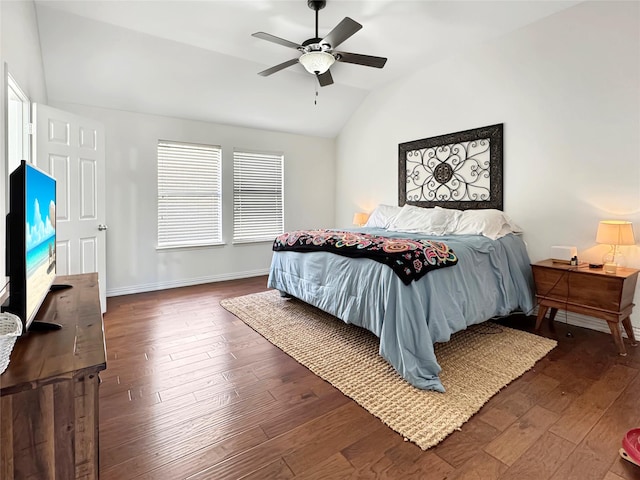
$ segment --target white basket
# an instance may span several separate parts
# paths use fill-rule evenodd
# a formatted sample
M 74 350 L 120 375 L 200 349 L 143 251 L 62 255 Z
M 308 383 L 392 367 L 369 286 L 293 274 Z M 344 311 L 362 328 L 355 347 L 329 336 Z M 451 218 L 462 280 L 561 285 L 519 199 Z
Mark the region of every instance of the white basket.
M 5 371 L 9 364 L 10 356 L 16 340 L 22 333 L 22 323 L 19 317 L 7 312 L 4 313 L 0 313 L 0 375 Z

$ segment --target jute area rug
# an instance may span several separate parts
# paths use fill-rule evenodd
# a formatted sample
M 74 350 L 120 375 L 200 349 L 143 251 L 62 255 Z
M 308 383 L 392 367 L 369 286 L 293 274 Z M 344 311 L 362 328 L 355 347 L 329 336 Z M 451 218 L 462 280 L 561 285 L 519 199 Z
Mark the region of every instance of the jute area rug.
M 221 305 L 286 353 L 351 398 L 387 425 L 424 450 L 435 445 L 463 424 L 503 387 L 524 373 L 556 346 L 555 341 L 524 332 L 493 324 L 481 324 L 455 334 L 449 342 L 435 345 L 436 356 L 442 368 L 440 377 L 447 393 L 439 393 L 417 389 L 404 380 L 378 353 L 379 341 L 377 337 L 364 329 L 349 325 L 334 317 L 298 300 L 281 298 L 277 290 L 221 300 Z

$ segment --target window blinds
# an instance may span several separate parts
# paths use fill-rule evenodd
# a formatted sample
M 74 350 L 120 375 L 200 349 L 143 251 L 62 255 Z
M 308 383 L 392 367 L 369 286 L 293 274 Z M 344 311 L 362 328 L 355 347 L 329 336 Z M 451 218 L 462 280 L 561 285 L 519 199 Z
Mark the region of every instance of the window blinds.
M 282 154 L 255 153 L 240 151 L 234 151 L 234 185 L 233 192 L 234 228 L 233 241 L 237 243 L 263 241 L 270 241 L 283 232 L 283 179 L 284 159 Z
M 215 146 L 159 141 L 158 146 L 158 247 L 195 246 L 222 243 L 221 224 L 221 147 Z

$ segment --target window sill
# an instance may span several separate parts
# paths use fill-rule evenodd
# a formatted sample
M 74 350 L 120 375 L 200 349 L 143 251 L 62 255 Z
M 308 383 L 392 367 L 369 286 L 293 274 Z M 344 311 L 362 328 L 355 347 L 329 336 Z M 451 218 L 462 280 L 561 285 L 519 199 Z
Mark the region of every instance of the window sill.
M 233 240 L 232 244 L 235 245 L 241 245 L 257 243 L 273 243 L 276 237 L 274 235 L 274 237 L 259 239 L 236 240 Z
M 218 247 L 225 246 L 227 243 L 221 242 L 219 243 L 215 243 L 196 245 L 182 245 L 160 246 L 156 246 L 156 251 L 184 250 L 197 250 L 205 248 Z

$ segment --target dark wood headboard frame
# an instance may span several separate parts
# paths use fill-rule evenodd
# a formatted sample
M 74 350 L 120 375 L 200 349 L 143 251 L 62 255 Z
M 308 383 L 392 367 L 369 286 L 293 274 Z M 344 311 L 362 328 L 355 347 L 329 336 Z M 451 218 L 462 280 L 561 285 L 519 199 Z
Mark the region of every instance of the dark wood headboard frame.
M 463 209 L 486 209 L 490 208 L 502 210 L 503 206 L 503 123 L 489 126 L 412 141 L 399 144 L 398 206 L 408 204 L 423 207 L 436 207 Z

